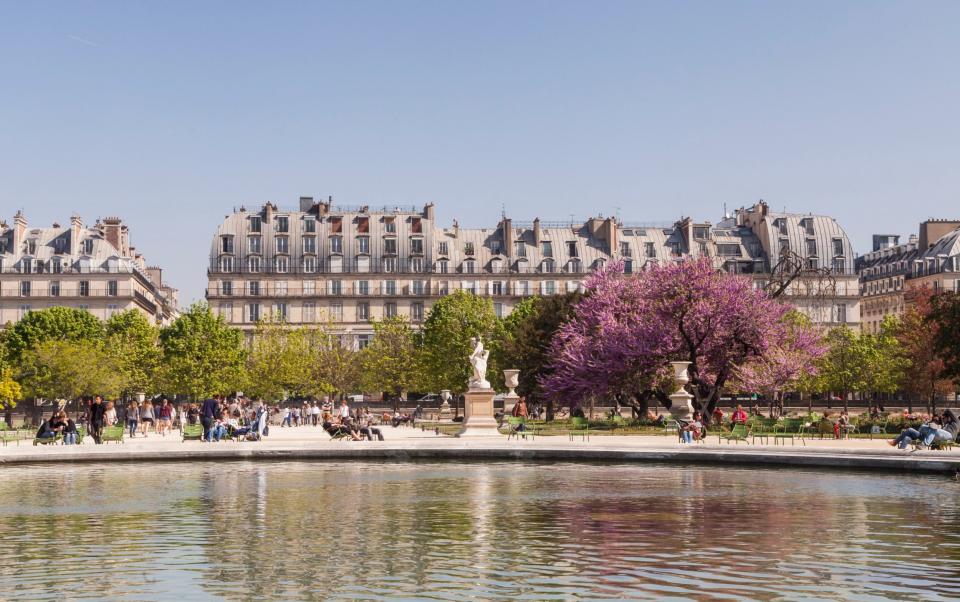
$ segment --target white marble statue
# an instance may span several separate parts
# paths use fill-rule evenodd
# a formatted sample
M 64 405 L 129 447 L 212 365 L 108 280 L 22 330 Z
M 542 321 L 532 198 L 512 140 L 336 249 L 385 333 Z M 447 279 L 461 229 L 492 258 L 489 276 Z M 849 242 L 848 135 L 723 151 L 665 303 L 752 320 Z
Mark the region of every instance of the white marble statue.
M 487 362 L 489 355 L 489 351 L 485 350 L 483 345 L 482 338 L 471 338 L 471 342 L 474 346 L 474 349 L 470 356 L 470 360 L 473 370 L 473 374 L 469 382 L 469 388 L 474 389 L 490 389 L 490 383 L 486 380 Z

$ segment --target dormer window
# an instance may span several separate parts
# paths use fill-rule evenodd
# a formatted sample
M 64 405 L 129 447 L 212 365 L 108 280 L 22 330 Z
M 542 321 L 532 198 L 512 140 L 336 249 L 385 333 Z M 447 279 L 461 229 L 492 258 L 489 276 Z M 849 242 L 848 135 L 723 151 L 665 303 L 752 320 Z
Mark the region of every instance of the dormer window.
M 333 234 L 337 234 L 342 232 L 342 217 L 331 217 L 329 221 L 330 225 L 330 232 Z
M 395 234 L 397 230 L 396 229 L 396 222 L 394 218 L 386 218 L 384 224 L 385 232 L 389 234 Z
M 370 238 L 366 236 L 362 236 L 357 238 L 357 243 L 358 253 L 365 254 L 370 254 Z
M 438 253 L 441 255 L 445 256 L 449 254 L 448 246 L 448 242 L 440 242 L 438 245 Z
M 248 252 L 254 254 L 260 254 L 262 251 L 262 240 L 261 236 L 248 236 L 247 243 L 248 241 Z
M 471 259 L 464 261 L 463 265 L 463 269 L 464 273 L 471 274 L 476 273 L 476 261 Z
M 474 246 L 473 242 L 466 242 L 464 245 L 464 254 L 470 256 L 474 255 Z
M 261 271 L 261 258 L 258 256 L 252 256 L 247 258 L 247 268 L 249 272 L 253 273 L 257 273 Z
M 422 238 L 412 238 L 410 241 L 411 254 L 422 255 L 424 252 L 424 242 Z
M 843 240 L 839 238 L 832 239 L 833 253 L 834 256 L 844 256 Z
M 807 239 L 806 242 L 806 251 L 808 257 L 817 257 L 818 253 L 817 252 L 817 244 L 815 239 Z
M 262 230 L 262 221 L 260 216 L 251 216 L 249 219 L 249 228 L 250 232 L 260 233 Z
M 626 241 L 620 242 L 620 255 L 623 257 L 631 257 L 632 255 L 631 250 L 630 243 Z
M 221 237 L 221 252 L 231 254 L 234 252 L 233 237 L 234 236 L 226 235 Z
M 220 257 L 219 264 L 219 272 L 229 273 L 233 271 L 233 257 L 228 256 Z
M 441 260 L 436 262 L 436 269 L 437 273 L 441 273 L 444 274 L 448 273 L 449 269 L 449 262 L 446 260 Z
M 490 263 L 490 268 L 492 273 L 499 273 L 503 271 L 503 261 L 498 258 L 494 258 Z
M 63 237 L 59 237 L 54 240 L 54 248 L 56 253 L 61 254 L 65 252 L 66 248 L 66 241 Z
M 307 233 L 316 233 L 316 222 L 315 218 L 309 216 L 304 218 L 304 231 Z
M 542 262 L 542 271 L 545 273 L 555 273 L 555 262 L 551 259 L 547 259 Z
M 581 260 L 577 258 L 574 258 L 569 261 L 568 266 L 568 271 L 571 273 L 578 273 L 582 272 L 582 264 Z
M 787 226 L 785 218 L 776 218 L 773 223 L 774 227 L 778 230 L 780 236 L 787 236 Z
M 276 249 L 276 253 L 285 254 L 289 253 L 289 241 L 288 237 L 277 237 L 275 240 Z
M 693 235 L 695 240 L 707 240 L 709 237 L 709 227 L 695 226 L 693 229 Z
M 553 257 L 552 243 L 551 241 L 541 241 L 541 253 L 543 257 Z
M 343 250 L 342 245 L 342 237 L 338 236 L 331 236 L 329 240 L 330 242 L 330 252 L 336 254 L 342 254 Z
M 528 256 L 526 250 L 526 245 L 524 241 L 520 240 L 521 241 L 515 241 L 515 253 L 516 257 L 521 258 Z
M 578 257 L 577 245 L 576 241 L 568 241 L 566 244 L 568 257 L 573 258 Z
M 383 240 L 384 244 L 384 254 L 389 255 L 397 255 L 397 242 L 395 238 L 387 238 Z
M 411 221 L 411 232 L 416 234 L 417 233 L 422 233 L 422 225 L 421 218 L 415 216 Z
M 83 253 L 87 255 L 93 255 L 93 239 L 87 239 L 83 241 Z
M 644 242 L 644 251 L 645 257 L 650 258 L 656 258 L 656 250 L 654 242 Z
M 805 218 L 801 220 L 801 225 L 804 229 L 807 236 L 814 236 L 815 234 L 813 220 L 812 218 Z
M 360 217 L 357 221 L 357 232 L 363 234 L 369 233 L 369 217 Z
M 489 245 L 492 254 L 502 254 L 502 246 L 500 240 L 492 240 Z
M 281 233 L 285 233 L 289 231 L 289 218 L 286 216 L 276 216 L 276 231 Z
M 304 236 L 302 240 L 303 253 L 316 254 L 316 236 Z

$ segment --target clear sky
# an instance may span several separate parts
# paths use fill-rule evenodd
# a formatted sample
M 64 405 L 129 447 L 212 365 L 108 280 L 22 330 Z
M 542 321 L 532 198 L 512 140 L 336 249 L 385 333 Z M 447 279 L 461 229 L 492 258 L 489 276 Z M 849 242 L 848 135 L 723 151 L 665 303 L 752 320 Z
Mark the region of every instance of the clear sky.
M 66 221 L 74 211 L 88 220 L 118 214 L 130 224 L 133 243 L 181 289 L 184 302 L 202 296 L 210 239 L 218 223 L 234 207 L 272 201 L 292 207 L 300 195 L 326 197 L 348 204 L 436 204 L 441 225 L 494 226 L 503 207 L 514 219 L 565 219 L 602 213 L 633 221 L 667 221 L 685 215 L 716 221 L 723 211 L 764 198 L 775 208 L 835 215 L 863 253 L 875 232 L 909 234 L 923 218 L 960 216 L 960 2 L 767 2 L 454 2 L 31 2 L 0 0 L 0 216 L 8 219 L 21 207 L 35 226 Z

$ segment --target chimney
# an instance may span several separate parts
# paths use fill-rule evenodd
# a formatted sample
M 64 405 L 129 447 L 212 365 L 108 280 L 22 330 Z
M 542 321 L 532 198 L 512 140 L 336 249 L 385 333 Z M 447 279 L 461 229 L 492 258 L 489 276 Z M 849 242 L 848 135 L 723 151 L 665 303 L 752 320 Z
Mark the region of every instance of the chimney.
M 435 218 L 434 209 L 434 203 L 431 202 L 424 205 L 423 213 L 422 214 L 423 218 L 432 222 Z
M 70 222 L 70 228 L 69 249 L 71 257 L 75 257 L 79 254 L 80 246 L 80 235 L 84 226 L 80 217 L 76 215 L 72 215 Z
M 124 256 L 121 239 L 122 221 L 117 217 L 108 217 L 104 219 L 104 238 L 122 255 Z
M 25 239 L 25 235 L 28 223 L 21 210 L 18 210 L 14 217 L 13 238 L 13 253 L 18 254 L 22 252 L 22 247 Z
M 603 224 L 602 231 L 604 239 L 608 245 L 608 254 L 613 255 L 614 253 L 619 251 L 617 239 L 618 231 L 616 220 L 613 218 L 607 218 Z
M 457 220 L 453 220 L 453 225 L 454 237 L 457 238 L 459 237 L 459 225 Z
M 919 250 L 925 251 L 934 244 L 943 236 L 960 227 L 960 221 L 955 220 L 937 219 L 928 219 L 920 224 L 919 241 Z
M 313 197 L 301 196 L 299 199 L 300 212 L 309 212 L 312 208 L 314 204 L 314 201 Z
M 264 224 L 272 226 L 272 221 L 273 215 L 275 208 L 272 203 L 268 202 L 264 205 L 263 211 L 264 213 Z
M 146 269 L 148 275 L 151 280 L 156 286 L 157 288 L 161 288 L 163 286 L 162 277 L 162 269 L 157 266 L 148 266 Z
M 500 224 L 500 229 L 502 240 L 502 253 L 508 257 L 513 257 L 512 230 L 512 220 L 504 216 Z
M 541 241 L 541 234 L 540 221 L 538 217 L 533 220 L 534 243 L 537 249 L 539 249 Z

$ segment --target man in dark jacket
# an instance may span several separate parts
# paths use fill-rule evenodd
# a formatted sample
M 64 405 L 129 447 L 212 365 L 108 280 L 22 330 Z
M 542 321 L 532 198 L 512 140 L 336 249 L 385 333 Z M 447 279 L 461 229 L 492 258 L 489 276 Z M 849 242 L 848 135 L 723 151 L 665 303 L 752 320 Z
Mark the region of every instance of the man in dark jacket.
M 220 395 L 214 395 L 213 398 L 205 400 L 202 405 L 200 412 L 200 418 L 203 429 L 203 441 L 211 441 L 211 430 L 220 413 Z
M 105 420 L 106 405 L 104 404 L 101 396 L 97 395 L 93 400 L 90 407 L 90 425 L 91 435 L 96 444 L 101 444 L 101 437 L 104 426 Z

